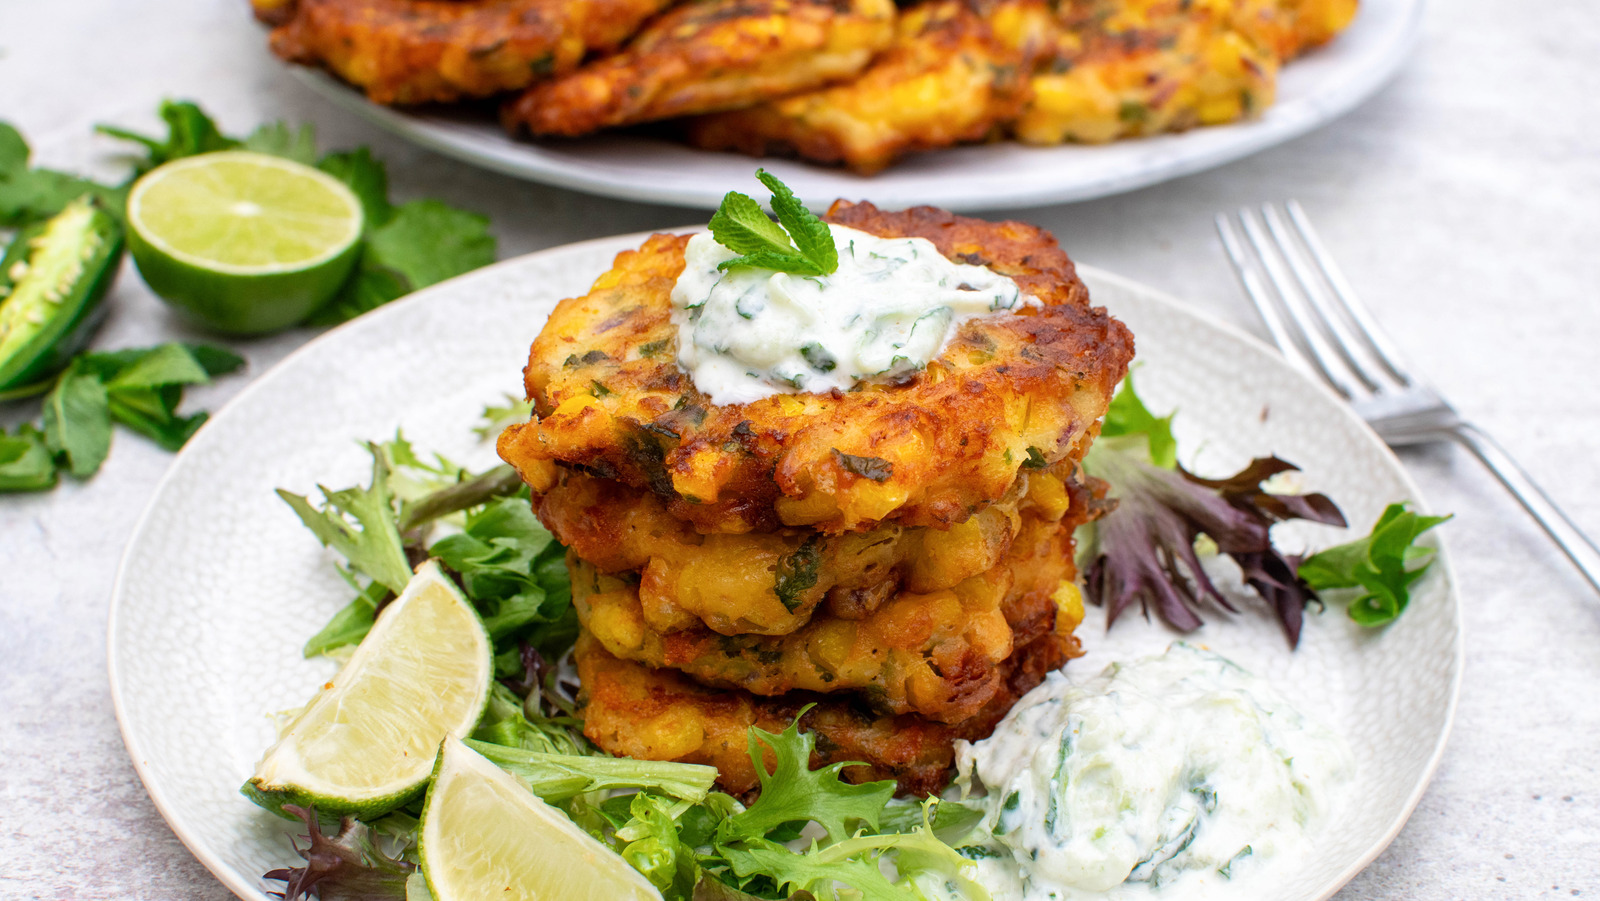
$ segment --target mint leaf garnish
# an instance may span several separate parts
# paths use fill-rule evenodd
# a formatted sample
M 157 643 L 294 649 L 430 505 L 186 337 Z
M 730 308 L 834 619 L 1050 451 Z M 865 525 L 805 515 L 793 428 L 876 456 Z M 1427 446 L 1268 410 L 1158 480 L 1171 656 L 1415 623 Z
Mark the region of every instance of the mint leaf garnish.
M 756 176 L 773 192 L 772 205 L 779 221 L 774 223 L 755 200 L 740 192 L 728 192 L 708 225 L 713 237 L 719 244 L 742 255 L 719 264 L 718 269 L 753 268 L 811 276 L 827 275 L 838 269 L 837 251 L 829 227 L 800 203 L 790 189 L 774 176 L 759 169 Z

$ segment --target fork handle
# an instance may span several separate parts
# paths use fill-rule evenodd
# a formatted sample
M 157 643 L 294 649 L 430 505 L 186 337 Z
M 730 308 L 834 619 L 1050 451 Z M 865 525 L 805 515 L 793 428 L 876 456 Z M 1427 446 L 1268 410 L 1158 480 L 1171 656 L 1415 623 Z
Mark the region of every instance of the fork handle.
M 1560 508 L 1520 465 L 1491 436 L 1469 423 L 1463 423 L 1451 430 L 1451 435 L 1482 461 L 1546 531 L 1596 591 L 1600 593 L 1600 549 Z

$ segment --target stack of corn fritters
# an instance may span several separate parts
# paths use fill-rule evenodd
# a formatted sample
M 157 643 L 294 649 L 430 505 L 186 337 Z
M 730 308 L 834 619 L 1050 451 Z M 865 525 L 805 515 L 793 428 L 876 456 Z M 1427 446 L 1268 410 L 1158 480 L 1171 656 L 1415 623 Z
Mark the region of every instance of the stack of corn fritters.
M 758 785 L 746 742 L 750 725 L 778 732 L 811 703 L 801 726 L 817 735 L 814 766 L 850 760 L 849 780 L 896 779 L 902 791 L 928 794 L 946 784 L 955 740 L 983 738 L 1023 693 L 1078 652 L 1073 632 L 1082 616 L 1072 559 L 1072 530 L 1095 516 L 1100 492 L 1077 468 L 1134 350 L 1129 331 L 1089 301 L 1071 263 L 1048 233 L 1019 223 L 989 223 L 923 207 L 895 214 L 839 201 L 828 220 L 884 237 L 925 237 L 952 260 L 985 265 L 1014 279 L 1043 304 L 966 323 L 939 358 L 908 380 L 828 394 L 780 394 L 746 405 L 715 406 L 679 365 L 669 294 L 683 267 L 687 236 L 657 235 L 622 255 L 586 296 L 562 300 L 532 346 L 525 378 L 535 417 L 501 436 L 500 452 L 531 486 L 539 517 L 569 549 L 573 597 L 584 629 L 575 650 L 585 704 L 585 735 L 615 755 L 715 764 L 724 790 L 744 794 Z

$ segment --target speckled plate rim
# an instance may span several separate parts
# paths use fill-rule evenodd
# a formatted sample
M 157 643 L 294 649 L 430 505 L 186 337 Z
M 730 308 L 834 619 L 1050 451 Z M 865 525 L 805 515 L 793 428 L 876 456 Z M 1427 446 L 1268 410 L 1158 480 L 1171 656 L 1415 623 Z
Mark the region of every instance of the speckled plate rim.
M 259 873 L 245 874 L 228 865 L 207 845 L 201 827 L 179 817 L 167 787 L 155 777 L 135 723 L 129 717 L 120 670 L 119 631 L 128 579 L 142 538 L 170 486 L 183 477 L 186 450 L 179 453 L 156 486 L 127 543 L 113 583 L 107 623 L 107 668 L 113 705 L 120 732 L 135 769 L 151 799 L 178 839 L 218 880 L 239 897 L 253 901 L 271 901 L 262 888 Z M 652 231 L 575 242 L 514 258 L 425 289 L 338 327 L 304 344 L 266 371 L 220 409 L 196 435 L 213 428 L 215 424 L 247 413 L 251 397 L 270 391 L 303 358 L 354 330 L 380 329 L 418 307 L 507 270 L 517 269 L 535 258 L 555 258 L 597 250 L 621 250 L 639 245 Z M 1389 846 L 1405 825 L 1431 783 L 1442 760 L 1457 712 L 1465 662 L 1463 627 L 1456 574 L 1444 539 L 1434 536 L 1438 551 L 1436 560 L 1453 626 L 1448 693 L 1439 731 L 1424 767 L 1386 831 L 1316 896 L 1321 901 L 1329 899 L 1370 864 Z M 1274 350 L 1252 335 L 1207 312 L 1194 309 L 1177 298 L 1126 277 L 1080 263 L 1077 270 L 1085 280 L 1115 286 L 1155 302 L 1173 316 L 1218 333 L 1272 359 L 1279 360 L 1285 374 L 1328 399 L 1340 410 L 1345 426 L 1387 457 L 1407 494 L 1423 507 L 1421 492 L 1392 452 L 1330 389 L 1283 363 Z
M 1098 146 L 1026 147 L 1009 142 L 956 148 L 919 155 L 870 178 L 781 158 L 767 158 L 759 163 L 785 180 L 803 200 L 819 210 L 834 198 L 869 195 L 883 207 L 929 204 L 955 210 L 1037 207 L 1115 195 L 1229 163 L 1303 135 L 1351 111 L 1389 81 L 1410 57 L 1420 35 L 1427 0 L 1364 0 L 1355 23 L 1335 41 L 1288 65 L 1280 78 L 1279 100 L 1256 120 Z M 493 119 L 373 105 L 358 91 L 319 70 L 296 66 L 291 70 L 300 81 L 339 108 L 418 145 L 477 166 L 525 179 L 616 199 L 713 209 L 731 184 L 747 177 L 758 161 L 741 155 L 693 150 L 664 140 L 632 136 L 605 136 L 568 143 L 536 144 L 509 138 Z

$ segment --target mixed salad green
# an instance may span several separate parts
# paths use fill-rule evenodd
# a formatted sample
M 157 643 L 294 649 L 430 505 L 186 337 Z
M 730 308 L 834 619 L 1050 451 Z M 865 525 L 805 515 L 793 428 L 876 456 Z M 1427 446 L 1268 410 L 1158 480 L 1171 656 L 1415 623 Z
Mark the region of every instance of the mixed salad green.
M 437 558 L 454 573 L 493 640 L 496 679 L 486 712 L 466 743 L 620 855 L 670 901 L 803 898 L 928 899 L 988 897 L 969 877 L 969 861 L 993 852 L 982 829 L 983 802 L 895 800 L 892 780 L 852 786 L 839 777 L 845 764 L 809 769 L 814 738 L 793 724 L 777 735 L 752 727 L 747 741 L 762 787 L 751 805 L 713 789 L 709 767 L 612 758 L 584 738 L 574 676 L 563 658 L 577 636 L 563 549 L 533 516 L 527 489 L 506 465 L 475 474 L 439 455 L 425 457 L 399 434 L 388 442 L 371 443 L 372 477 L 368 485 L 321 491 L 319 501 L 281 490 L 280 495 L 321 542 L 340 554 L 354 597 L 304 648 L 305 655 L 340 655 L 361 641 L 422 559 Z M 1430 552 L 1414 546 L 1415 538 L 1445 518 L 1420 516 L 1397 504 L 1386 511 L 1372 535 L 1300 560 L 1259 542 L 1247 546 L 1238 534 L 1265 535 L 1271 523 L 1295 517 L 1334 522 L 1339 511 L 1323 496 L 1266 492 L 1260 482 L 1290 465 L 1260 460 L 1232 479 L 1204 480 L 1179 469 L 1168 417 L 1153 416 L 1129 383 L 1119 395 L 1088 467 L 1110 481 L 1122 504 L 1103 521 L 1090 585 L 1109 603 L 1166 602 L 1175 595 L 1194 601 L 1192 583 L 1216 596 L 1193 549 L 1201 533 L 1236 560 L 1286 625 L 1284 597 L 1303 608 L 1325 589 L 1356 588 L 1350 615 L 1368 625 L 1388 621 L 1368 611 L 1399 613 Z M 343 817 L 336 831 L 314 811 L 292 806 L 275 811 L 299 817 L 309 833 L 304 866 L 271 871 L 266 878 L 284 882 L 286 898 L 416 898 L 426 891 L 416 850 L 421 800 L 366 821 Z M 527 405 L 512 402 L 486 410 L 484 435 L 527 414 Z M 1190 570 L 1129 568 L 1129 558 L 1162 554 L 1189 562 Z M 1137 587 L 1129 594 L 1106 596 L 1106 585 Z

